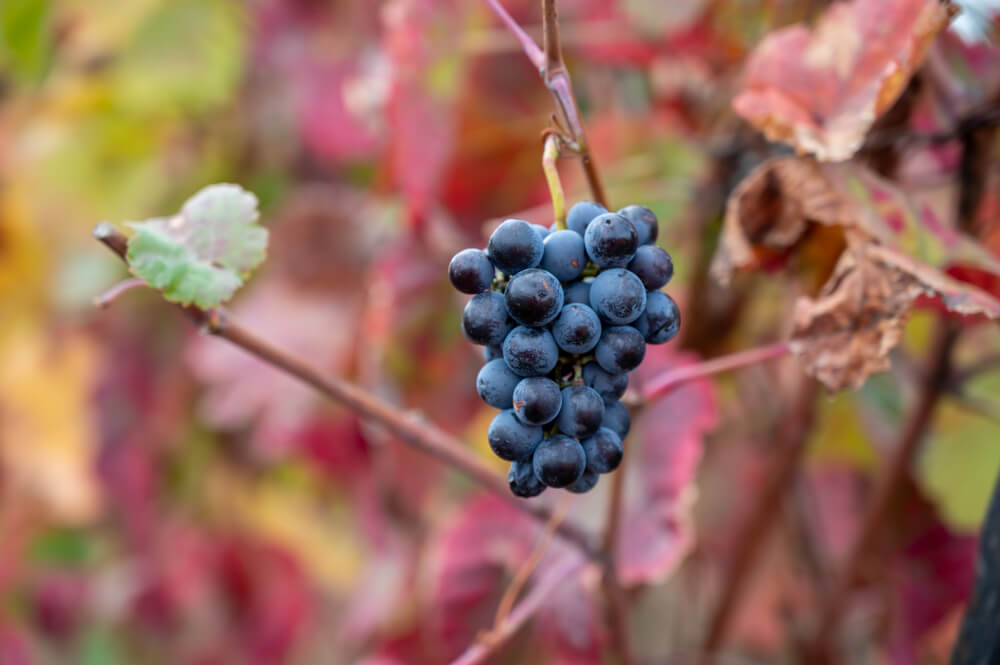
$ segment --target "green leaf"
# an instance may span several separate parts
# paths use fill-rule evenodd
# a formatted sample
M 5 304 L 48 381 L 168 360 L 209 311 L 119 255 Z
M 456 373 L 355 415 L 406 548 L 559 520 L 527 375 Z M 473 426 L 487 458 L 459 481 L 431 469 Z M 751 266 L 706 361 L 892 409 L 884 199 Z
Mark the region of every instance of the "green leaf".
M 218 184 L 207 187 L 188 199 L 178 215 L 168 218 L 158 218 L 128 224 L 138 232 L 128 242 L 127 259 L 132 272 L 145 280 L 149 285 L 162 291 L 167 300 L 185 305 L 193 304 L 206 310 L 229 299 L 242 284 L 248 275 L 265 257 L 269 232 L 257 224 L 257 198 L 251 193 L 233 184 Z
M 37 83 L 43 78 L 48 68 L 51 54 L 50 10 L 51 0 L 3 0 L 0 4 L 0 68 L 6 67 L 16 78 L 25 82 Z

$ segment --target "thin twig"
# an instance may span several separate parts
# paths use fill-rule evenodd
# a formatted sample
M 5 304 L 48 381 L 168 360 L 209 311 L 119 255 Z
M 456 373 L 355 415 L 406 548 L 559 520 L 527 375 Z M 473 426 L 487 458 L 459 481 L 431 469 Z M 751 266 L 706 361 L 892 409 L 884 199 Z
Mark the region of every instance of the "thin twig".
M 881 470 L 857 535 L 845 559 L 845 563 L 831 585 L 831 591 L 821 609 L 816 636 L 806 653 L 810 662 L 828 662 L 842 613 L 846 607 L 852 588 L 884 527 L 885 520 L 893 499 L 906 477 L 913 457 L 933 416 L 936 406 L 946 387 L 951 355 L 960 330 L 952 321 L 941 319 L 930 354 L 931 361 L 925 371 L 918 399 L 911 409 L 889 459 Z
M 573 556 L 567 556 L 550 570 L 532 589 L 525 597 L 523 601 L 512 610 L 499 631 L 494 631 L 488 644 L 476 641 L 466 651 L 453 661 L 450 665 L 477 665 L 485 661 L 505 642 L 515 635 L 522 626 L 539 611 L 555 590 L 584 566 L 587 562 Z
M 701 664 L 711 663 L 715 652 L 721 645 L 732 616 L 737 608 L 750 572 L 766 536 L 780 515 L 779 504 L 796 473 L 812 426 L 817 383 L 812 379 L 802 376 L 795 401 L 779 433 L 772 464 L 763 488 L 756 496 L 747 516 L 736 537 L 729 563 L 725 570 L 721 586 L 722 592 L 712 616 L 701 650 Z
M 523 50 L 529 59 L 541 73 L 545 68 L 545 56 L 542 50 L 536 43 L 506 11 L 500 3 L 496 0 L 486 0 L 487 3 L 504 24 L 507 29 L 513 34 L 520 44 Z
M 609 493 L 607 515 L 603 532 L 601 550 L 604 557 L 603 586 L 606 599 L 608 624 L 615 651 L 619 654 L 621 665 L 629 665 L 632 661 L 628 630 L 628 608 L 624 591 L 618 577 L 618 547 L 624 507 L 624 489 L 626 456 L 619 467 L 611 476 L 611 488 Z
M 108 289 L 103 293 L 95 297 L 93 300 L 94 305 L 99 308 L 107 308 L 119 297 L 123 294 L 131 290 L 147 286 L 147 283 L 142 278 L 129 278 L 119 282 Z
M 501 598 L 494 620 L 493 629 L 482 638 L 487 642 L 492 642 L 492 635 L 501 631 L 503 625 L 507 620 L 518 596 L 536 569 L 552 541 L 552 537 L 559 525 L 565 518 L 573 498 L 573 494 L 567 493 L 563 497 L 539 538 L 530 556 L 519 568 L 510 584 Z
M 205 311 L 192 307 L 177 306 L 202 330 L 226 340 L 254 356 L 309 385 L 325 396 L 344 405 L 359 415 L 420 450 L 463 472 L 487 489 L 509 501 L 539 521 L 546 522 L 552 518 L 551 511 L 536 502 L 528 502 L 514 498 L 505 482 L 458 440 L 420 417 L 417 413 L 403 411 L 397 406 L 383 401 L 352 383 L 323 375 L 309 364 L 271 345 L 230 319 L 223 309 Z M 600 560 L 600 554 L 594 549 L 587 534 L 575 525 L 564 521 L 557 528 L 560 537 L 577 547 L 591 559 Z M 102 223 L 94 231 L 94 236 L 124 260 L 128 239 L 110 224 Z
M 547 79 L 564 66 L 562 57 L 556 0 L 542 0 L 543 14 L 543 46 L 545 75 Z
M 787 355 L 791 350 L 788 342 L 779 342 L 770 345 L 754 348 L 695 364 L 668 370 L 647 381 L 643 388 L 643 396 L 646 401 L 653 401 L 689 381 L 719 373 L 752 365 Z
M 555 0 L 543 0 L 543 33 L 545 41 L 545 50 L 541 49 L 512 18 L 497 0 L 486 0 L 487 4 L 519 41 L 528 58 L 540 71 L 543 81 L 552 94 L 561 119 L 570 132 L 574 151 L 579 155 L 592 198 L 603 206 L 608 207 L 608 201 L 594 159 L 590 152 L 569 76 L 561 55 Z

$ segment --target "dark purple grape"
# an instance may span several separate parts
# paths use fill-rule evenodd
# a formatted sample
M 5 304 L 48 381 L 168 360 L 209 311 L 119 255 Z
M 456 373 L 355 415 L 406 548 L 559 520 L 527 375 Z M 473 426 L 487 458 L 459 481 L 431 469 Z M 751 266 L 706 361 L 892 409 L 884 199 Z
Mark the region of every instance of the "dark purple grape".
M 502 359 L 502 349 L 500 345 L 488 345 L 483 347 L 483 353 L 484 359 L 488 362 L 497 359 Z
M 564 304 L 575 303 L 590 305 L 590 299 L 591 281 L 584 281 L 580 280 L 564 285 Z
M 646 291 L 638 277 L 629 271 L 621 268 L 613 268 L 601 272 L 593 281 L 590 292 L 590 305 L 602 320 L 615 325 L 622 325 L 630 323 L 638 318 L 646 306 Z
M 569 211 L 567 217 L 567 228 L 577 233 L 582 237 L 591 221 L 599 215 L 607 213 L 607 209 L 597 203 L 590 201 L 580 201 L 572 206 Z
M 645 340 L 641 333 L 633 327 L 627 326 L 612 326 L 604 329 L 600 340 L 595 348 L 595 361 L 606 371 L 613 374 L 619 374 L 631 371 L 640 365 L 645 353 Z
M 515 373 L 523 377 L 547 375 L 555 366 L 558 360 L 558 348 L 551 334 L 548 330 L 523 326 L 518 326 L 509 333 L 503 343 L 503 353 L 504 359 L 510 369 Z
M 557 426 L 562 433 L 579 439 L 592 435 L 600 426 L 604 413 L 604 402 L 600 395 L 592 389 L 585 386 L 573 385 L 562 389 L 562 408 L 557 419 Z
M 590 259 L 601 268 L 624 267 L 631 261 L 639 245 L 635 228 L 629 220 L 616 213 L 606 213 L 595 218 L 587 228 L 584 238 L 586 251 Z
M 678 332 L 680 325 L 680 315 L 679 308 L 671 297 L 661 291 L 650 291 L 647 295 L 647 302 L 646 309 L 633 325 L 643 336 L 648 343 L 655 344 L 661 344 L 670 341 Z
M 544 241 L 544 251 L 540 267 L 552 273 L 562 282 L 569 282 L 578 278 L 585 268 L 587 260 L 583 239 L 580 234 L 570 230 L 558 230 L 549 235 Z
M 544 484 L 549 487 L 566 487 L 577 481 L 584 472 L 586 464 L 586 458 L 582 447 L 578 441 L 563 434 L 557 434 L 542 441 L 535 450 L 532 462 L 536 477 Z
M 502 294 L 491 291 L 476 294 L 466 305 L 463 312 L 462 329 L 467 338 L 474 343 L 484 345 L 500 345 L 513 327 L 513 323 L 510 318 Z
M 600 474 L 611 472 L 618 467 L 623 456 L 623 450 L 622 441 L 618 434 L 607 427 L 601 426 L 594 435 L 585 439 L 581 442 L 587 458 L 587 470 Z
M 515 388 L 522 378 L 512 372 L 502 358 L 490 361 L 482 367 L 477 376 L 476 386 L 478 394 L 485 403 L 497 409 L 511 409 L 513 405 L 513 396 Z
M 507 285 L 504 298 L 507 309 L 511 316 L 521 324 L 531 326 L 540 326 L 548 324 L 558 316 L 563 304 L 564 294 L 559 280 L 548 271 L 540 269 L 529 269 L 516 274 Z
M 535 476 L 533 465 L 531 460 L 524 460 L 512 462 L 508 475 L 508 482 L 511 492 L 516 496 L 524 498 L 530 498 L 541 494 L 547 487 Z
M 596 345 L 601 335 L 601 325 L 597 315 L 591 308 L 582 304 L 572 303 L 564 306 L 562 310 L 552 327 L 552 333 L 556 343 L 562 350 L 572 354 L 581 354 L 591 351 Z
M 583 366 L 583 377 L 585 385 L 592 388 L 606 401 L 619 399 L 628 387 L 628 377 L 627 373 L 615 374 L 608 373 L 595 362 L 589 362 Z
M 637 231 L 638 241 L 640 245 L 652 244 L 656 242 L 658 235 L 658 222 L 656 216 L 646 207 L 639 205 L 628 205 L 617 212 L 627 218 L 633 225 Z
M 537 266 L 541 259 L 543 252 L 543 241 L 531 224 L 523 220 L 509 219 L 499 225 L 490 238 L 488 244 L 488 254 L 494 265 L 504 272 L 513 275 L 523 270 Z
M 462 293 L 474 294 L 489 290 L 495 275 L 494 266 L 483 250 L 469 248 L 462 250 L 453 257 L 449 265 L 449 277 L 454 287 Z
M 590 491 L 597 483 L 599 479 L 599 475 L 586 469 L 583 474 L 572 484 L 566 487 L 567 490 L 571 492 L 581 494 Z
M 498 413 L 491 423 L 488 429 L 488 442 L 494 453 L 503 460 L 510 461 L 522 460 L 528 458 L 537 445 L 542 439 L 542 431 L 540 427 L 526 425 L 520 422 L 514 414 L 513 410 L 508 409 Z
M 601 427 L 606 428 L 616 433 L 623 442 L 630 430 L 631 424 L 631 417 L 627 407 L 621 402 L 617 400 L 610 400 L 605 403 L 605 409 L 604 416 Z
M 515 415 L 524 423 L 530 425 L 543 425 L 555 419 L 561 409 L 562 397 L 559 386 L 553 380 L 543 377 L 527 377 L 518 382 L 512 392 L 512 402 Z
M 655 290 L 659 289 L 668 283 L 672 277 L 674 268 L 671 257 L 662 249 L 654 245 L 643 245 L 638 248 L 635 256 L 628 265 L 628 270 L 634 273 L 640 280 L 647 290 Z

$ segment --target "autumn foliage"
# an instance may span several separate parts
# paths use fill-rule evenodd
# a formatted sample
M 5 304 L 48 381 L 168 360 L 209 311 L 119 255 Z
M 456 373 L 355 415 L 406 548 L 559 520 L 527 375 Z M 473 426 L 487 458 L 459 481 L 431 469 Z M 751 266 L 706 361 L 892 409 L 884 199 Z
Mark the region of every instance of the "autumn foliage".
M 1000 466 L 1000 181 L 996 129 L 1000 121 L 1000 24 L 991 9 L 944 0 L 738 1 L 560 0 L 473 1 L 153 0 L 135 3 L 4 0 L 0 19 L 0 664 L 441 664 L 982 663 L 1000 658 L 996 635 L 1000 499 L 987 511 Z M 683 312 L 679 338 L 648 350 L 623 399 L 633 410 L 623 465 L 585 496 L 548 492 L 532 500 L 513 499 L 485 437 L 492 413 L 473 389 L 483 354 L 458 332 L 464 297 L 448 284 L 447 261 L 462 247 L 479 247 L 506 216 L 548 226 L 565 200 L 604 199 L 611 209 L 638 202 L 654 210 L 677 272 L 669 288 Z

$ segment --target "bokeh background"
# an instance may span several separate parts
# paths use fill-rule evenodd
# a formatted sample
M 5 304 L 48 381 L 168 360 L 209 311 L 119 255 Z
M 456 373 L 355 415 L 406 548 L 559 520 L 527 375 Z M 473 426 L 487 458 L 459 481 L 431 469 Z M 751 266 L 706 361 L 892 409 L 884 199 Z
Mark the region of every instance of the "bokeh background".
M 552 215 L 540 166 L 541 138 L 553 105 L 534 68 L 483 3 L 472 0 L 1 0 L 0 5 L 0 664 L 442 663 L 457 654 L 485 627 L 523 552 L 505 541 L 519 518 L 460 475 L 402 445 L 223 342 L 202 335 L 151 291 L 133 290 L 102 311 L 91 300 L 127 275 L 121 263 L 89 237 L 94 224 L 169 215 L 192 193 L 212 182 L 235 182 L 256 193 L 272 239 L 267 262 L 232 303 L 233 315 L 260 335 L 455 433 L 504 473 L 484 443 L 491 412 L 472 390 L 481 355 L 458 331 L 462 299 L 447 283 L 444 267 L 456 249 L 483 245 L 490 226 L 509 214 L 548 224 Z M 747 56 L 769 31 L 818 16 L 826 2 L 708 0 L 565 0 L 560 2 L 564 48 L 592 146 L 613 206 L 639 202 L 655 210 L 678 272 L 669 290 L 685 311 L 684 333 L 649 362 L 656 370 L 778 340 L 787 330 L 787 302 L 819 283 L 806 272 L 752 276 L 725 290 L 707 276 L 727 194 L 755 164 L 782 151 L 742 123 L 730 109 Z M 633 438 L 665 446 L 654 470 L 671 502 L 668 529 L 636 534 L 632 634 L 649 664 L 695 649 L 730 557 L 733 532 L 761 480 L 801 370 L 792 363 L 751 369 L 694 387 L 640 422 Z M 995 419 L 945 399 L 928 433 L 891 528 L 892 547 L 846 624 L 860 662 L 945 663 L 972 578 L 976 533 L 1000 465 L 1000 428 Z M 805 462 L 729 632 L 733 662 L 788 662 L 789 642 L 817 601 L 817 584 L 849 544 L 875 470 L 913 392 L 912 361 L 921 359 L 935 314 L 921 311 L 909 323 L 895 371 L 873 377 L 859 390 L 818 396 Z M 571 594 L 597 595 L 592 579 L 568 590 L 569 600 L 539 617 L 495 662 L 599 664 L 605 656 L 601 622 Z M 982 2 L 963 14 L 961 32 L 943 35 L 940 48 L 978 63 L 971 96 L 1000 81 L 999 56 L 989 41 L 992 7 Z M 917 158 L 904 175 L 929 196 L 953 196 L 955 160 Z M 974 359 L 1000 350 L 995 328 L 964 334 L 958 357 Z M 571 513 L 595 530 L 601 522 L 606 488 L 572 506 Z M 505 6 L 532 35 L 540 35 L 538 2 L 509 0 Z M 570 200 L 588 196 L 576 163 L 559 164 Z M 999 221 L 995 165 L 981 216 L 987 225 Z M 968 389 L 985 398 L 999 394 L 1000 374 L 985 372 Z M 640 503 L 628 517 L 644 529 Z

